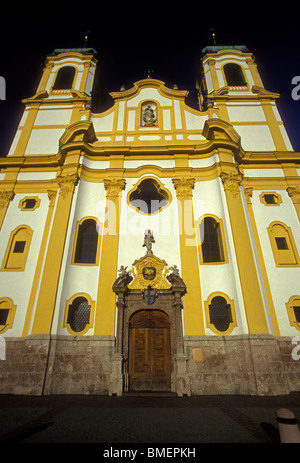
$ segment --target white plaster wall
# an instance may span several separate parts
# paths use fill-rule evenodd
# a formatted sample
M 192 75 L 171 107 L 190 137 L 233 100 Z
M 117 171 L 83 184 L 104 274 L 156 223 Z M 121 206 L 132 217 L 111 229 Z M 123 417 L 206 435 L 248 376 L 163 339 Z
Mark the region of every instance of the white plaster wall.
M 157 166 L 163 168 L 174 168 L 175 166 L 175 161 L 174 159 L 166 160 L 142 159 L 144 160 L 125 160 L 124 163 L 124 168 L 127 169 L 131 169 L 149 165 L 150 166 Z
M 28 225 L 33 231 L 32 238 L 24 271 L 1 271 L 0 288 L 1 297 L 10 297 L 17 307 L 12 329 L 10 329 L 4 333 L 4 337 L 17 336 L 22 336 L 23 329 L 33 281 L 46 219 L 48 211 L 48 207 L 49 201 L 47 193 L 29 194 L 21 193 L 23 194 L 16 194 L 8 209 L 0 234 L 0 266 L 2 264 L 7 245 L 12 231 L 21 225 Z M 18 206 L 21 199 L 30 195 L 37 196 L 41 199 L 40 206 L 33 211 L 21 211 Z
M 266 118 L 263 110 L 261 106 L 249 105 L 245 104 L 227 104 L 227 109 L 230 121 L 233 122 L 266 122 Z
M 178 224 L 178 216 L 176 196 L 172 180 L 168 178 L 161 178 L 160 180 L 171 193 L 173 197 L 171 204 L 160 212 L 150 216 L 141 214 L 135 211 L 127 202 L 127 196 L 129 192 L 139 180 L 139 178 L 127 178 L 126 190 L 122 192 L 120 224 L 119 252 L 118 259 L 118 269 L 121 265 L 128 266 L 128 271 L 132 266 L 133 262 L 146 254 L 146 248 L 143 247 L 144 235 L 145 230 L 149 228 L 154 231 L 155 242 L 152 249 L 155 256 L 166 261 L 169 266 L 176 265 L 181 269 Z
M 64 109 L 61 108 L 57 109 L 43 109 L 39 110 L 35 120 L 35 126 L 40 125 L 69 125 L 72 113 L 72 109 Z
M 106 115 L 101 116 L 97 117 L 91 117 L 91 122 L 93 123 L 95 132 L 110 132 L 113 130 L 113 126 L 115 114 L 115 111 L 112 111 L 112 112 Z
M 167 98 L 161 95 L 157 89 L 155 88 L 149 87 L 147 88 L 142 88 L 139 93 L 139 94 L 132 98 L 127 101 L 127 107 L 137 107 L 141 101 L 146 100 L 154 100 L 158 102 L 162 106 L 172 106 L 172 99 Z
M 8 157 L 9 156 L 14 154 L 18 143 L 22 132 L 22 129 L 18 129 L 14 137 L 8 153 Z
M 59 139 L 63 134 L 65 130 L 64 128 L 58 128 L 56 129 L 33 129 L 30 136 L 25 152 L 25 155 L 33 155 L 38 154 L 36 155 L 47 154 L 57 154 L 59 147 Z
M 278 206 L 266 206 L 260 202 L 259 196 L 263 191 L 254 189 L 252 197 L 252 205 L 261 246 L 262 251 L 274 304 L 280 330 L 281 336 L 294 336 L 300 333 L 296 328 L 290 326 L 285 304 L 291 296 L 299 294 L 300 267 L 276 267 L 269 238 L 267 228 L 272 221 L 279 221 L 284 223 L 292 229 L 293 236 L 299 253 L 300 253 L 300 227 L 298 219 L 293 203 L 285 190 L 275 190 L 281 197 L 283 202 Z
M 241 137 L 241 144 L 243 149 L 247 151 L 263 151 L 274 150 L 276 149 L 273 140 L 269 127 L 266 125 L 233 125 L 233 126 L 236 131 Z
M 204 126 L 205 121 L 208 119 L 208 116 L 203 116 L 195 114 L 189 111 L 184 110 L 185 120 L 187 129 L 190 130 L 202 130 Z

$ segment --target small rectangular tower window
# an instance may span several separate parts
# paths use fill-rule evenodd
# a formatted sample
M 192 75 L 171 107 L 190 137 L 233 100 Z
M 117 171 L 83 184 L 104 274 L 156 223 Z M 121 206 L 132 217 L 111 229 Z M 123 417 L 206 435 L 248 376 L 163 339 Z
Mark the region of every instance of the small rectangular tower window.
M 278 250 L 285 250 L 289 249 L 288 246 L 287 241 L 285 237 L 275 237 L 275 239 Z
M 299 324 L 300 320 L 300 306 L 294 306 L 293 308 L 295 316 L 296 322 L 298 322 Z
M 271 194 L 265 194 L 264 197 L 266 203 L 269 204 L 274 204 L 276 203 L 275 199 L 275 195 Z

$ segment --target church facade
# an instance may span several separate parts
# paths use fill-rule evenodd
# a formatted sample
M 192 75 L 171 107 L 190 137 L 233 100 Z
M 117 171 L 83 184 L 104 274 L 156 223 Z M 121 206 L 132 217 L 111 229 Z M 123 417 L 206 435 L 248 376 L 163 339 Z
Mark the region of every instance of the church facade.
M 252 53 L 244 46 L 214 46 L 203 48 L 197 83 L 199 110 L 186 105 L 187 91 L 166 87 L 162 81 L 149 77 L 134 83 L 132 87 L 111 93 L 114 105 L 103 113 L 92 113 L 91 102 L 97 58 L 94 49 L 58 49 L 48 56 L 36 94 L 24 101 L 24 112 L 9 152 L 0 162 L 0 334 L 5 343 L 5 356 L 0 361 L 0 393 L 25 394 L 110 394 L 168 392 L 181 396 L 215 394 L 278 395 L 300 390 L 300 361 L 293 355 L 300 329 L 300 156 L 293 149 L 276 105 L 279 95 L 264 88 Z

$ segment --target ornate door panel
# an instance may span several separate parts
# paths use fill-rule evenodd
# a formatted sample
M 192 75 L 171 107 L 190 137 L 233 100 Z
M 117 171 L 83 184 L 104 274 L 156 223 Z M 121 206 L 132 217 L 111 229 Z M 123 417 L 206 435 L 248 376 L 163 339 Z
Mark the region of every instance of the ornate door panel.
M 168 317 L 164 312 L 158 311 L 150 311 L 146 310 L 134 314 L 130 322 L 129 351 L 129 363 L 130 385 L 130 390 L 144 390 L 163 391 L 170 390 L 171 364 L 170 333 L 170 326 Z

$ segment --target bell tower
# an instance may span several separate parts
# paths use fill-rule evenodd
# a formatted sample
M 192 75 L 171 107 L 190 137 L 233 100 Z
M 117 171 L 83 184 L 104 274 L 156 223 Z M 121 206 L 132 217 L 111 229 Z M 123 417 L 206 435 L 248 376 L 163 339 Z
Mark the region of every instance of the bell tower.
M 91 98 L 97 61 L 95 56 L 97 52 L 91 48 L 82 48 L 78 49 L 55 49 L 53 53 L 47 57 L 42 76 L 35 95 L 22 101 L 26 106 L 8 155 L 20 156 L 35 155 L 49 155 L 58 153 L 58 141 L 68 126 L 81 120 L 89 120 L 91 105 Z
M 242 137 L 244 150 L 269 151 L 275 150 L 286 151 L 293 150 L 282 120 L 277 108 L 277 101 L 280 95 L 265 89 L 257 68 L 254 55 L 249 51 L 245 45 L 235 46 L 214 46 L 206 46 L 202 51 L 202 56 L 200 62 L 197 88 L 200 111 L 208 111 L 210 117 L 222 119 L 232 124 L 237 133 Z

